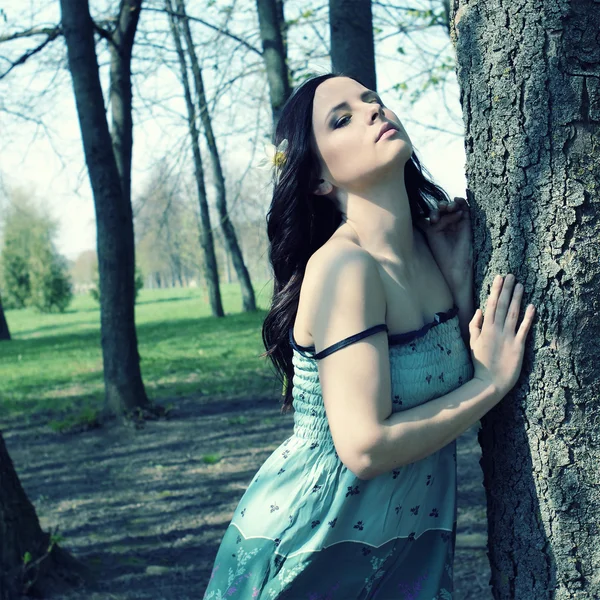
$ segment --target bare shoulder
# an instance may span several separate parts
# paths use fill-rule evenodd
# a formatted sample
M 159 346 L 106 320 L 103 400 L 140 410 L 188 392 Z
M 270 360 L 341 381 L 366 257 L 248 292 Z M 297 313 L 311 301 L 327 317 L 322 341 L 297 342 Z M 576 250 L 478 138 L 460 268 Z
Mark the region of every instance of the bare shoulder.
M 371 273 L 377 273 L 376 261 L 369 253 L 351 240 L 341 237 L 336 239 L 331 239 L 311 256 L 307 264 L 302 285 L 301 296 L 320 297 L 322 293 L 331 292 L 337 279 L 336 275 L 342 273 L 347 274 L 353 270 L 371 271 Z
M 334 341 L 368 327 L 382 322 L 385 318 L 385 293 L 376 260 L 365 250 L 351 240 L 342 237 L 330 240 L 311 257 L 307 265 L 301 289 L 299 311 L 300 330 L 305 331 L 311 340 L 310 345 L 315 344 L 315 331 L 319 343 L 328 345 L 330 336 Z M 370 320 L 377 322 L 365 323 Z

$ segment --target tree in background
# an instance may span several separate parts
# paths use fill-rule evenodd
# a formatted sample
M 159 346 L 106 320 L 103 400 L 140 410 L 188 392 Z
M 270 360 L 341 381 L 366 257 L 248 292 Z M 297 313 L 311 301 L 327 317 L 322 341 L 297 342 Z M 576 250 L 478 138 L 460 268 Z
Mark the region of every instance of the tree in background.
M 45 212 L 38 208 L 22 190 L 13 190 L 12 195 L 12 203 L 6 211 L 3 227 L 3 236 L 2 251 L 0 258 L 0 279 L 6 308 L 21 308 L 32 306 L 40 312 L 64 312 L 72 299 L 72 288 L 66 260 L 57 251 L 54 244 L 58 229 L 58 223 Z
M 85 157 L 94 198 L 97 224 L 97 250 L 99 259 L 102 345 L 105 385 L 106 409 L 117 416 L 138 420 L 164 412 L 161 408 L 153 405 L 147 397 L 141 374 L 134 314 L 135 294 L 135 254 L 132 209 L 130 199 L 131 147 L 132 143 L 130 61 L 141 5 L 141 0 L 121 0 L 114 33 L 101 30 L 102 35 L 108 37 L 111 50 L 111 105 L 114 129 L 109 133 L 95 47 L 94 32 L 99 27 L 91 20 L 88 1 L 61 0 L 62 29 L 66 40 L 69 69 L 71 74 Z
M 204 274 L 212 316 L 221 318 L 225 316 L 219 284 L 218 270 L 214 242 L 213 229 L 211 223 L 205 183 L 204 169 L 200 145 L 200 136 L 197 121 L 197 116 L 190 86 L 186 56 L 183 47 L 177 17 L 175 16 L 171 0 L 165 0 L 165 6 L 168 16 L 171 34 L 173 39 L 180 68 L 180 80 L 182 84 L 187 113 L 188 129 L 192 151 L 197 193 L 200 212 L 200 243 L 203 252 L 205 265 Z
M 176 0 L 177 10 L 179 14 L 175 19 L 175 26 L 172 30 L 173 35 L 178 37 L 182 35 L 186 42 L 187 54 L 189 58 L 195 87 L 197 105 L 211 161 L 216 194 L 216 205 L 219 216 L 219 224 L 228 254 L 233 263 L 241 289 L 242 301 L 242 307 L 245 312 L 251 312 L 256 310 L 256 300 L 249 273 L 244 260 L 234 225 L 231 220 L 227 203 L 226 185 L 221 161 L 212 125 L 212 117 L 209 110 L 203 79 L 202 70 L 198 59 L 184 0 Z M 176 42 L 178 49 L 182 46 L 181 42 Z M 166 0 L 170 8 L 171 0 Z M 180 66 L 185 67 L 185 60 Z
M 2 302 L 1 295 L 0 297 L 0 341 L 10 341 L 11 337 L 9 327 L 6 319 Z
M 68 271 L 68 262 L 57 253 L 48 235 L 41 234 L 31 241 L 31 252 L 29 266 L 29 276 L 31 295 L 28 301 L 29 305 L 44 313 L 55 312 L 64 312 L 73 298 L 72 283 Z
M 273 131 L 275 131 L 281 110 L 291 93 L 290 77 L 287 62 L 287 54 L 285 38 L 284 0 L 256 0 L 261 41 L 263 50 L 262 55 L 268 81 L 273 124 Z
M 531 339 L 525 348 L 522 372 L 512 391 L 482 418 L 478 438 L 482 448 L 482 467 L 487 498 L 488 546 L 493 597 L 498 600 L 568 598 L 599 598 L 600 550 L 598 527 L 600 520 L 600 343 L 600 243 L 600 160 L 600 47 L 598 43 L 600 5 L 582 2 L 551 3 L 517 0 L 503 6 L 455 0 L 451 20 L 465 130 L 466 163 L 474 225 L 475 286 L 482 306 L 488 297 L 489 284 L 495 275 L 512 273 L 523 286 L 521 313 L 530 302 L 537 308 Z
M 376 90 L 375 49 L 371 0 L 329 0 L 330 48 L 332 67 L 334 71 L 343 73 L 357 78 L 369 89 Z
M 150 287 L 186 286 L 192 278 L 199 281 L 204 258 L 198 235 L 199 224 L 194 210 L 199 208 L 196 201 L 187 198 L 181 188 L 181 174 L 173 172 L 173 168 L 167 158 L 163 157 L 154 165 L 150 175 L 141 192 L 136 198 L 133 206 L 136 237 L 136 259 L 145 275 L 145 283 Z
M 98 269 L 96 264 L 95 270 L 93 276 L 93 284 L 90 288 L 89 292 L 91 296 L 95 301 L 99 303 L 101 302 L 100 293 L 100 281 Z M 142 271 L 136 266 L 135 287 L 135 299 L 137 300 L 138 295 L 140 290 L 144 288 L 144 277 Z

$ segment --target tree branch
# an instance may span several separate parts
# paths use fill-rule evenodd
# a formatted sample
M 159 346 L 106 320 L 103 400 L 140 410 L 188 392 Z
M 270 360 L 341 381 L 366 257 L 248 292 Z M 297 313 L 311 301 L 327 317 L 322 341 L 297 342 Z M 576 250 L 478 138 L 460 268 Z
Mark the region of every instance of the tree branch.
M 165 8 L 161 9 L 146 6 L 141 9 L 145 11 L 161 12 L 183 19 L 189 19 L 187 20 L 198 22 L 207 27 L 221 34 L 233 39 L 260 56 L 262 56 L 262 52 L 247 41 L 230 32 L 208 22 L 200 18 L 180 13 L 176 11 Z

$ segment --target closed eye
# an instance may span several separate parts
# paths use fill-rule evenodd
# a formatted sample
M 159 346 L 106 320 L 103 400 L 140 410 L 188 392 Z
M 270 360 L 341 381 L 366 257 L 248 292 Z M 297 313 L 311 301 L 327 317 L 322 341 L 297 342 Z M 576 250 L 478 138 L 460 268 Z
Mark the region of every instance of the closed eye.
M 345 115 L 334 123 L 334 129 L 340 128 L 346 126 L 350 120 L 352 115 Z M 367 103 L 374 103 L 379 105 L 382 109 L 386 107 L 385 106 L 379 97 L 375 96 L 374 98 Z

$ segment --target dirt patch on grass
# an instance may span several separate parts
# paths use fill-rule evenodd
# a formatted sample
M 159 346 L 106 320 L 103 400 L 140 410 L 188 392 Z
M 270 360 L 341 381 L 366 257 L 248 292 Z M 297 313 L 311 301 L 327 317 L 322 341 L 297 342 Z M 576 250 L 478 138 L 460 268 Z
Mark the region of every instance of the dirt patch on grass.
M 260 465 L 293 431 L 293 414 L 281 416 L 277 399 L 215 400 L 200 398 L 172 399 L 174 406 L 167 420 L 147 422 L 141 431 L 112 425 L 78 434 L 55 434 L 48 426 L 48 416 L 12 417 L 6 424 L 2 434 L 27 494 L 35 506 L 44 530 L 57 528 L 64 539 L 61 545 L 96 571 L 99 581 L 95 590 L 76 590 L 60 598 L 94 600 L 199 600 L 203 595 L 219 544 L 238 502 Z M 455 562 L 455 600 L 491 600 L 486 544 L 485 499 L 479 463 L 480 454 L 475 426 L 457 440 L 459 489 L 458 528 Z

